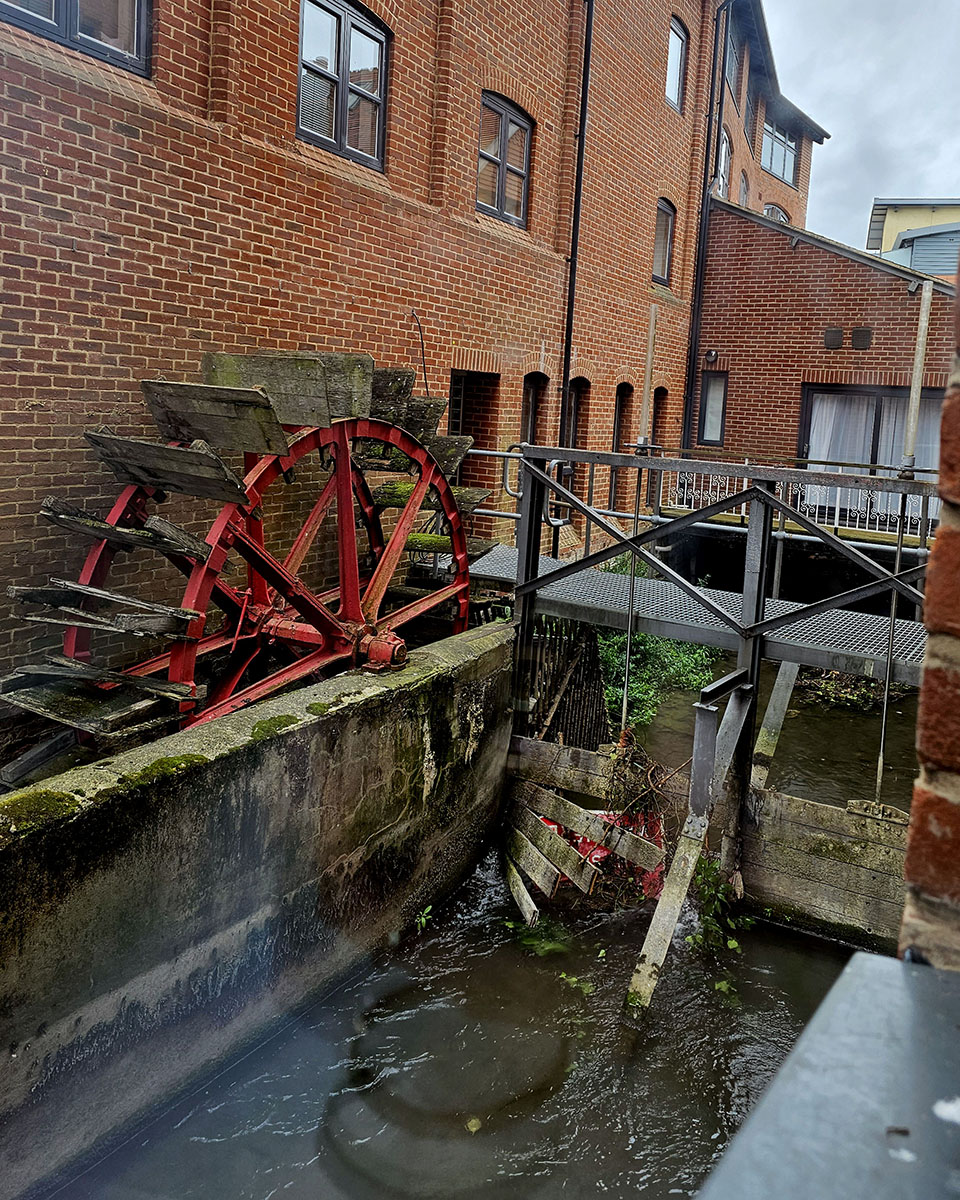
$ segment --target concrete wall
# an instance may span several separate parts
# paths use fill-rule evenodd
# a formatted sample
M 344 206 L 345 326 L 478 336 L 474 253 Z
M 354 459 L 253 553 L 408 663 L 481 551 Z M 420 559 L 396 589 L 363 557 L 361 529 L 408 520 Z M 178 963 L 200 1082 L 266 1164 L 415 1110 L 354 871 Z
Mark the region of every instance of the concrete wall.
M 0 1162 L 0 1198 L 17 1196 L 41 1171 L 52 1171 L 331 980 L 454 885 L 475 859 L 496 818 L 508 747 L 512 628 L 498 623 L 414 652 L 400 673 L 347 675 L 281 697 L 0 799 Z
M 904 896 L 903 872 L 908 815 L 893 807 L 869 804 L 841 808 L 753 787 L 742 826 L 743 844 L 741 867 L 746 895 L 757 910 L 771 909 L 773 919 L 855 944 L 891 951 L 896 942 Z

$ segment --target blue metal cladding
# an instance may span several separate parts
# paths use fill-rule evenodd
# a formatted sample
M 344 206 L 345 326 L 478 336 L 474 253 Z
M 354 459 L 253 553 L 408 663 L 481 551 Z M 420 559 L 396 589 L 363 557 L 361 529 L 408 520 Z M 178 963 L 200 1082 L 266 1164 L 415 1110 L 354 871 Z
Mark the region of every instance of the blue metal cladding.
M 939 233 L 916 237 L 913 242 L 910 265 L 913 269 L 936 275 L 952 275 L 957 271 L 960 248 L 960 228 Z

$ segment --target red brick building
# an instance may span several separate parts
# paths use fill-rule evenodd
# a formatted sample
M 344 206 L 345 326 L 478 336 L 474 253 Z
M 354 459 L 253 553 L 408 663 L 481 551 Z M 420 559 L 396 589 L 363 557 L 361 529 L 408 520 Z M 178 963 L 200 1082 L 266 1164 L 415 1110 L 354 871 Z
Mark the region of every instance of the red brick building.
M 417 365 L 421 353 L 412 308 L 423 322 L 430 389 L 455 397 L 455 420 L 484 446 L 504 446 L 526 435 L 555 441 L 585 14 L 581 1 L 401 5 L 395 0 L 266 0 L 256 6 L 217 0 L 0 0 L 3 155 L 2 447 L 9 485 L 0 505 L 0 559 L 5 577 L 19 581 L 75 569 L 82 551 L 34 518 L 41 498 L 52 490 L 97 510 L 113 492 L 79 435 L 100 421 L 131 435 L 148 429 L 137 381 L 148 376 L 198 380 L 204 351 L 252 348 L 366 349 L 382 364 Z M 638 436 L 632 393 L 642 375 L 650 302 L 661 307 L 654 374 L 663 440 L 678 442 L 718 0 L 636 0 L 596 12 L 573 356 L 580 443 L 609 448 L 619 398 L 621 442 Z M 726 184 L 747 172 L 751 204 L 776 203 L 796 222 L 804 216 L 812 140 L 825 135 L 779 95 L 759 0 L 736 0 L 723 122 L 732 141 Z M 0 635 L 3 662 L 30 651 L 20 621 L 10 620 Z
M 714 199 L 712 206 L 693 422 L 694 445 L 737 458 L 800 458 L 823 462 L 845 461 L 900 466 L 903 424 L 914 359 L 923 273 Z M 951 311 L 955 289 L 943 280 L 934 280 L 917 447 L 917 467 L 937 465 L 939 414 L 953 342 Z

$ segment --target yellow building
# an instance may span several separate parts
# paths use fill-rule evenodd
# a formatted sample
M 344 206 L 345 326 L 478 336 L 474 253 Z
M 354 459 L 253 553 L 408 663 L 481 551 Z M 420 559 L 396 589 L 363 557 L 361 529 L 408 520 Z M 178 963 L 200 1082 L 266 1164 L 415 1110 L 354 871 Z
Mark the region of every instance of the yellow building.
M 873 203 L 865 247 L 882 257 L 930 274 L 951 279 L 955 276 L 960 248 L 960 198 L 944 199 L 894 199 L 876 198 Z

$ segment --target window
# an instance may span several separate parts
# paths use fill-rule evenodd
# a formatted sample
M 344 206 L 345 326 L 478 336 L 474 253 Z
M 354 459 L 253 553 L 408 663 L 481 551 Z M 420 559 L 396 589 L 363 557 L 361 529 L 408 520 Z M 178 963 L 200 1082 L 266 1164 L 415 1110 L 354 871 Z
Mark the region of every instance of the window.
M 723 445 L 725 423 L 725 411 L 727 388 L 727 372 L 704 371 L 702 377 L 698 440 L 702 445 Z
M 306 140 L 359 162 L 382 169 L 384 132 L 386 33 L 349 5 L 330 0 L 305 0 L 302 11 L 300 80 L 298 111 L 298 133 Z
M 531 372 L 524 377 L 521 416 L 521 440 L 531 444 L 537 444 L 541 413 L 543 409 L 549 380 L 546 375 L 538 372 Z
M 740 52 L 733 24 L 728 14 L 727 25 L 727 47 L 726 72 L 725 77 L 733 95 L 735 101 L 739 107 L 739 86 L 741 74 L 741 61 Z
M 722 198 L 728 198 L 729 194 L 732 148 L 731 140 L 726 128 L 722 132 L 720 142 L 717 175 L 717 194 Z
M 688 36 L 686 28 L 677 18 L 673 18 L 670 27 L 665 94 L 667 99 L 678 111 L 682 111 L 685 91 L 685 79 L 687 56 Z
M 526 226 L 529 179 L 530 150 L 533 122 L 527 115 L 504 98 L 484 92 L 481 112 L 476 206 L 480 210 L 519 226 Z
M 632 435 L 634 387 L 630 384 L 622 381 L 616 389 L 611 447 L 612 453 L 626 453 L 625 441 Z M 608 509 L 617 510 L 618 492 L 622 492 L 620 472 L 617 468 L 611 468 L 608 499 Z
M 902 458 L 909 394 L 908 389 L 850 389 L 819 386 L 805 395 L 806 423 L 802 457 L 809 458 L 808 469 L 843 473 L 865 473 L 895 478 Z M 852 489 L 812 485 L 804 488 L 803 507 L 817 519 L 830 520 L 837 509 L 849 514 L 855 511 L 861 516 L 881 516 L 895 522 L 900 498 L 894 493 L 867 493 Z M 917 479 L 934 480 L 939 457 L 940 396 L 932 390 L 921 394 L 915 452 Z M 936 519 L 940 510 L 938 500 L 930 504 L 930 519 Z
M 743 207 L 748 207 L 749 201 L 749 182 L 746 173 L 742 171 L 740 176 L 739 197 L 738 203 Z
M 150 11 L 149 0 L 0 0 L 0 17 L 23 28 L 124 68 L 144 75 L 148 74 Z
M 665 285 L 669 285 L 672 262 L 672 248 L 675 214 L 675 210 L 668 200 L 658 199 L 655 233 L 653 268 L 653 279 Z
M 752 155 L 755 155 L 756 124 L 757 118 L 757 93 L 752 75 L 748 81 L 747 94 L 744 112 L 744 129 L 747 141 Z
M 769 203 L 764 206 L 763 211 L 764 215 L 781 223 L 786 224 L 790 223 L 789 215 L 781 208 L 775 204 Z
M 781 127 L 764 121 L 761 164 L 765 170 L 792 185 L 795 185 L 797 157 L 797 138 Z

